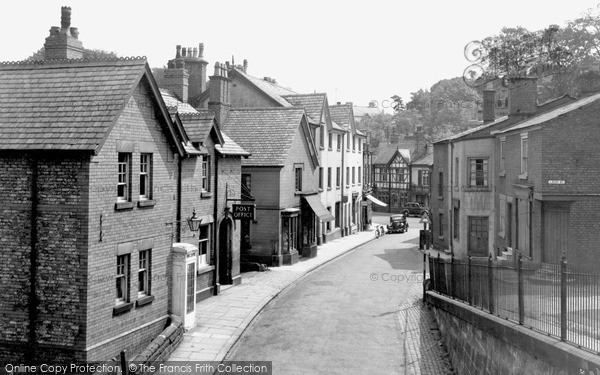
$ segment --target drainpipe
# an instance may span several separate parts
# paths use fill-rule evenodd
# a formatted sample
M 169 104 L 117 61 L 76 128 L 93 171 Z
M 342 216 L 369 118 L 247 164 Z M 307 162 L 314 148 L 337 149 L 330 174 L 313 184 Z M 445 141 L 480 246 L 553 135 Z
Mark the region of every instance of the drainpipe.
M 213 206 L 214 218 L 214 226 L 213 230 L 215 242 L 214 240 L 213 242 L 215 258 L 214 266 L 215 265 L 213 280 L 213 294 L 218 295 L 220 290 L 219 275 L 219 252 L 220 248 L 219 227 L 218 213 L 219 215 L 218 206 L 218 163 L 218 158 L 216 150 L 214 154 L 215 173 L 214 174 L 215 181 L 214 192 L 214 202 Z M 224 203 L 227 205 L 227 202 Z
M 36 290 L 38 252 L 37 248 L 38 238 L 38 228 L 37 224 L 39 200 L 38 189 L 38 184 L 39 168 L 37 156 L 32 156 L 31 163 L 32 176 L 31 177 L 31 188 L 30 243 L 30 270 L 29 280 L 30 284 L 28 300 L 28 319 L 29 323 L 28 338 L 28 346 L 25 353 L 25 362 L 29 364 L 36 362 L 37 348 L 37 321 L 38 311 L 37 313 L 38 301 Z
M 345 235 L 345 229 L 346 213 L 345 204 L 343 200 L 344 192 L 344 179 L 345 153 L 345 149 L 347 142 L 342 136 L 342 146 L 341 144 L 342 159 L 340 175 L 341 202 L 342 214 L 341 227 L 342 225 L 341 232 L 343 238 Z
M 175 229 L 175 242 L 181 242 L 181 220 L 182 198 L 182 167 L 183 159 L 179 154 L 178 159 L 178 167 L 177 190 L 176 212 Z
M 454 143 L 449 143 L 450 151 L 450 158 L 449 162 L 450 166 L 449 171 L 450 169 L 450 174 L 449 178 L 450 184 L 450 198 L 448 203 L 449 205 L 449 213 L 448 217 L 450 218 L 449 225 L 449 239 L 451 255 L 453 256 L 454 254 L 453 237 L 454 239 L 453 227 L 454 219 L 453 200 L 454 178 L 454 173 L 453 169 L 454 163 Z

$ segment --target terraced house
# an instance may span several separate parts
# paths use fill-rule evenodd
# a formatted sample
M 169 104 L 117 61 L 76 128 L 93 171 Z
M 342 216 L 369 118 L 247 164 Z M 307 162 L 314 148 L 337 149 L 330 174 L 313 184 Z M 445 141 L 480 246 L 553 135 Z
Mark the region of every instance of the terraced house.
M 52 27 L 45 44 L 45 57 L 43 61 L 0 64 L 0 196 L 3 203 L 0 213 L 0 232 L 2 240 L 0 287 L 0 361 L 7 363 L 102 361 L 112 358 L 124 349 L 132 356 L 146 348 L 164 329 L 179 320 L 170 313 L 176 310 L 174 301 L 187 301 L 187 306 L 194 306 L 196 299 L 218 292 L 220 275 L 226 284 L 239 276 L 239 248 L 235 239 L 239 234 L 226 210 L 225 191 L 218 181 L 238 180 L 232 194 L 240 194 L 241 157 L 248 154 L 219 132 L 215 121 L 196 114 L 187 116 L 166 104 L 145 58 L 82 60 L 83 47 L 76 29 L 70 27 L 70 8 L 62 7 L 61 27 Z M 172 264 L 177 248 L 188 249 L 187 286 L 175 293 L 173 287 L 185 275 L 173 273 Z M 187 229 L 187 219 L 192 219 L 192 224 L 201 226 L 193 233 Z M 179 324 L 171 333 L 182 332 Z M 219 265 L 219 255 L 227 260 Z

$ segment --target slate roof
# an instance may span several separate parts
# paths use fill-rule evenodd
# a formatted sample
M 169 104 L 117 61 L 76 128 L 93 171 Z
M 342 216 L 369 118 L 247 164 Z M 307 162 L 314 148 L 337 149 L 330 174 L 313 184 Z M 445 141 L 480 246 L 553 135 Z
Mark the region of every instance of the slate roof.
M 284 100 L 283 95 L 289 95 L 297 93 L 287 88 L 281 86 L 247 74 L 240 69 L 234 68 L 233 71 L 237 74 L 244 78 L 254 85 L 268 96 L 273 100 L 279 104 L 284 107 L 292 107 L 293 105 L 285 99 Z
M 244 149 L 251 153 L 251 157 L 242 161 L 242 166 L 283 166 L 285 163 L 297 131 L 305 114 L 304 109 L 292 107 L 288 108 L 274 107 L 276 108 L 254 108 L 232 109 L 222 126 L 223 130 L 237 143 Z
M 167 107 L 175 107 L 180 115 L 186 113 L 197 113 L 197 110 L 192 106 L 190 104 L 179 101 L 171 91 L 167 89 L 161 88 L 160 91 L 162 97 Z
M 433 153 L 429 153 L 427 154 L 421 158 L 412 162 L 411 164 L 414 165 L 425 165 L 429 166 L 433 165 Z
M 191 142 L 204 142 L 208 137 L 214 122 L 214 113 L 207 111 L 200 112 L 196 111 L 197 112 L 179 113 L 179 115 L 186 131 Z
M 216 144 L 215 149 L 222 155 L 238 155 L 247 157 L 251 155 L 250 153 L 245 150 L 230 138 L 226 133 L 222 133 L 224 141 L 223 145 Z
M 411 151 L 409 149 L 405 149 L 399 148 L 398 144 L 391 144 L 383 150 L 379 154 L 373 162 L 373 164 L 388 164 L 392 159 L 397 151 L 401 152 L 400 153 L 407 163 L 410 163 L 410 155 Z
M 333 121 L 334 121 L 344 129 L 348 131 L 350 124 L 351 111 L 352 107 L 350 104 L 344 104 L 342 105 L 334 105 L 329 107 L 330 113 Z
M 313 94 L 305 94 L 285 95 L 281 96 L 293 105 L 297 107 L 303 107 L 310 118 L 315 121 L 316 124 L 320 124 L 323 113 L 324 106 L 326 102 L 326 94 L 322 93 L 317 93 Z
M 80 150 L 97 151 L 106 135 L 118 118 L 137 84 L 145 73 L 151 73 L 144 57 L 106 60 L 62 60 L 9 63 L 0 63 L 0 149 L 11 150 Z

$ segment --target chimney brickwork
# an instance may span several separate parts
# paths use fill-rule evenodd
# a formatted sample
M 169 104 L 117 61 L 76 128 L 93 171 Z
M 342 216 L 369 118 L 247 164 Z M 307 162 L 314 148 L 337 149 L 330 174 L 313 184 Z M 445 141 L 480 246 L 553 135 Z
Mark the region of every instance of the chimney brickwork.
M 181 101 L 187 103 L 188 99 L 189 74 L 185 68 L 171 68 L 164 71 L 164 84 L 165 88 L 171 90 L 176 97 Z
M 527 115 L 534 114 L 537 109 L 537 78 L 512 78 L 509 82 L 509 116 L 516 115 Z
M 495 117 L 496 91 L 492 89 L 483 89 L 483 123 L 489 123 L 494 121 Z
M 208 62 L 203 59 L 204 46 L 201 42 L 198 47 L 181 47 L 181 45 L 176 46 L 176 57 L 168 62 L 168 68 L 165 72 L 165 87 L 176 93 L 180 100 L 187 103 L 201 95 L 207 88 L 206 84 L 207 80 L 207 68 Z M 185 71 L 185 74 L 182 73 L 181 70 Z
M 61 27 L 53 26 L 50 30 L 50 35 L 46 38 L 44 46 L 46 60 L 61 59 L 79 59 L 83 57 L 83 47 L 82 42 L 78 39 L 79 33 L 78 29 L 74 27 L 70 27 L 71 21 L 71 7 L 61 7 Z
M 209 97 L 208 108 L 214 112 L 218 123 L 222 123 L 225 119 L 231 107 L 230 100 L 230 93 L 231 79 L 228 78 L 228 72 L 225 64 L 223 64 L 216 62 L 214 68 L 214 75 L 209 77 L 210 78 Z

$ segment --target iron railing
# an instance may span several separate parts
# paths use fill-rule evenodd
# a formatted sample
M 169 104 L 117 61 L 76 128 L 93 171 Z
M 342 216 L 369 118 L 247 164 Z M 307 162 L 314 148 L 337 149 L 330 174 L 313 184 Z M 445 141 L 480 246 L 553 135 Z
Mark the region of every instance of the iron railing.
M 557 265 L 525 260 L 519 255 L 516 261 L 494 260 L 490 258 L 476 258 L 469 256 L 466 260 L 444 259 L 439 256 L 429 258 L 430 289 L 434 291 L 529 328 L 557 338 L 581 348 L 600 354 L 600 275 L 575 272 L 569 268 L 563 255 L 561 263 Z

